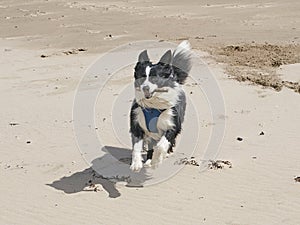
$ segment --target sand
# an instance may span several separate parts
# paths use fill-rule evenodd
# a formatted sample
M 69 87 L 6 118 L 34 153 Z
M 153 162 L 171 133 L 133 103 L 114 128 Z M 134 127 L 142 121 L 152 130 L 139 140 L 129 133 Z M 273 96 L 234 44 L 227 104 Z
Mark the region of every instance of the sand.
M 299 183 L 294 178 L 300 175 L 299 152 L 300 97 L 299 90 L 299 43 L 300 4 L 297 0 L 283 1 L 216 1 L 128 1 L 63 1 L 53 0 L 19 1 L 5 0 L 0 2 L 0 81 L 0 103 L 1 107 L 0 134 L 0 197 L 0 224 L 200 224 L 288 224 L 295 225 L 300 223 Z M 109 181 L 94 172 L 79 151 L 74 133 L 72 109 L 77 88 L 85 71 L 101 54 L 120 45 L 139 40 L 168 41 L 178 43 L 186 38 L 190 41 L 195 53 L 200 55 L 216 78 L 222 91 L 227 113 L 222 116 L 226 123 L 226 131 L 223 142 L 216 160 L 229 161 L 233 166 L 220 163 L 223 168 L 213 168 L 200 173 L 197 165 L 191 161 L 178 174 L 163 182 L 142 188 L 124 186 L 122 182 Z M 211 128 L 216 126 L 209 116 L 201 98 L 198 105 L 202 119 L 198 124 L 201 129 L 199 144 L 191 159 L 200 162 Z M 112 80 L 103 93 L 104 103 L 109 104 L 132 79 L 131 69 L 126 67 L 126 73 L 121 71 L 116 80 Z M 107 132 L 102 135 L 108 145 L 123 147 L 110 131 L 110 125 L 106 122 Z M 191 99 L 198 97 L 197 88 L 202 86 L 189 79 L 185 88 Z M 97 123 L 101 132 L 103 117 L 109 118 L 110 111 L 102 109 L 97 105 Z M 182 136 L 192 132 L 185 129 Z M 244 59 L 250 60 L 246 65 Z M 114 88 L 113 94 L 108 90 Z

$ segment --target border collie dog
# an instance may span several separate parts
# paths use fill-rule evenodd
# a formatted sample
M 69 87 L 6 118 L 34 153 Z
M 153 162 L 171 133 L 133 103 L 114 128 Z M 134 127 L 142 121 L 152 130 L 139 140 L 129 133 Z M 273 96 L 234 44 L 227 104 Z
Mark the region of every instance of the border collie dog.
M 181 131 L 185 113 L 186 105 L 186 96 L 181 86 L 186 79 L 191 68 L 191 56 L 190 45 L 188 41 L 183 41 L 175 50 L 173 53 L 169 50 L 162 56 L 158 63 L 155 64 L 150 61 L 146 50 L 140 53 L 135 69 L 134 76 L 135 98 L 132 104 L 130 115 L 130 130 L 133 148 L 132 155 L 132 161 L 130 169 L 137 172 L 143 167 L 142 150 L 147 147 L 147 159 L 143 166 L 155 168 L 159 165 L 168 154 L 172 152 L 175 145 L 175 140 L 177 136 Z

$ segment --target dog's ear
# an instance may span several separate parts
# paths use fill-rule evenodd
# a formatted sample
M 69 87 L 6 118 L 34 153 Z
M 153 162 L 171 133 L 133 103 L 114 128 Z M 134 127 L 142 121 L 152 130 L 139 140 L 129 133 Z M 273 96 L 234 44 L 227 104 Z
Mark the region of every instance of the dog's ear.
M 161 58 L 159 61 L 159 63 L 167 64 L 170 65 L 172 64 L 172 60 L 173 58 L 171 50 L 168 50 Z
M 142 63 L 143 62 L 149 62 L 150 60 L 147 53 L 147 50 L 143 50 L 145 51 L 141 52 L 138 58 L 138 62 Z

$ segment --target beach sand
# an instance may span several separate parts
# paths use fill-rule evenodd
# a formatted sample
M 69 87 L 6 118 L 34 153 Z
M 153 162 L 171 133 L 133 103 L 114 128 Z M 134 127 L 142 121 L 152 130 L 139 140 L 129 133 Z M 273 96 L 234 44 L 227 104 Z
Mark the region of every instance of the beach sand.
M 123 224 L 229 224 L 233 225 L 260 224 L 300 224 L 299 184 L 294 178 L 300 175 L 299 151 L 300 99 L 299 73 L 300 53 L 300 4 L 298 0 L 280 1 L 276 0 L 266 1 L 189 1 L 67 1 L 49 0 L 21 1 L 3 0 L 0 4 L 0 103 L 1 107 L 0 134 L 0 197 L 0 224 Z M 102 54 L 123 44 L 143 40 L 152 40 L 179 43 L 183 40 L 189 40 L 195 53 L 199 54 L 217 80 L 225 102 L 226 114 L 222 115 L 226 123 L 225 137 L 216 160 L 228 160 L 233 166 L 224 165 L 222 169 L 210 169 L 200 173 L 198 166 L 186 165 L 178 174 L 163 182 L 143 188 L 125 186 L 121 183 L 115 183 L 96 174 L 88 164 L 78 149 L 73 124 L 73 104 L 78 85 L 86 70 Z M 125 84 L 130 84 L 133 79 L 132 68 L 128 67 L 117 82 L 112 81 L 104 91 L 102 100 L 109 105 L 115 96 L 120 93 Z M 198 125 L 203 129 L 198 147 L 194 154 L 195 160 L 201 160 L 204 145 L 214 124 L 201 109 L 203 103 L 199 102 L 199 109 L 203 116 Z M 118 143 L 113 136 L 110 124 L 106 122 L 107 131 L 104 135 L 106 143 L 114 146 Z M 101 126 L 104 117 L 109 117 L 110 111 L 97 105 L 97 124 Z M 196 94 L 196 87 L 201 85 L 188 80 L 185 90 L 192 99 Z M 184 130 L 182 136 L 190 134 L 193 130 Z M 114 92 L 109 92 L 109 88 L 113 88 Z

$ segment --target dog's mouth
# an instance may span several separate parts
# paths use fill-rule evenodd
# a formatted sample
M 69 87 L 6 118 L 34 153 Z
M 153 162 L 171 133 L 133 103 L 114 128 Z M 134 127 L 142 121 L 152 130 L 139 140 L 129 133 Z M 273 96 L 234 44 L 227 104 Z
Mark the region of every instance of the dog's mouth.
M 153 94 L 154 94 L 155 90 L 151 92 L 150 91 L 149 89 L 143 89 L 142 91 L 140 87 L 137 87 L 136 90 L 143 93 L 145 98 L 148 99 L 152 98 Z
M 151 93 L 150 90 L 147 90 L 143 89 L 144 97 L 147 99 L 149 99 L 153 97 L 154 93 L 159 92 L 157 93 L 168 92 L 168 90 L 164 88 L 158 88 L 153 91 Z M 140 88 L 136 88 L 137 91 L 141 91 L 141 90 Z

